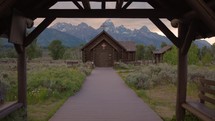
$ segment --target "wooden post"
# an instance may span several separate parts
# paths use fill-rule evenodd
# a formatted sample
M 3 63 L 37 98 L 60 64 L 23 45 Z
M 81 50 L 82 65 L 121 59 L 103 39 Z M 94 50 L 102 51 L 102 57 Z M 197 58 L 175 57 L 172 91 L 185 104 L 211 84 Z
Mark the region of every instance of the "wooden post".
M 177 92 L 176 109 L 176 120 L 179 121 L 183 121 L 185 117 L 185 110 L 182 106 L 183 102 L 184 104 L 186 100 L 187 81 L 187 53 L 184 54 L 182 51 L 182 47 L 178 47 L 178 79 Z M 178 30 L 178 32 L 179 36 L 178 36 L 180 40 L 185 40 L 186 33 L 187 31 L 186 32 L 186 27 L 184 25 L 180 24 Z
M 26 78 L 27 80 L 26 76 L 27 78 L 26 73 L 26 58 L 25 47 L 22 46 L 22 51 L 18 53 L 18 64 L 17 62 L 18 68 L 18 102 L 23 104 L 23 107 L 26 108 L 27 108 L 27 88 L 26 90 L 27 85 Z

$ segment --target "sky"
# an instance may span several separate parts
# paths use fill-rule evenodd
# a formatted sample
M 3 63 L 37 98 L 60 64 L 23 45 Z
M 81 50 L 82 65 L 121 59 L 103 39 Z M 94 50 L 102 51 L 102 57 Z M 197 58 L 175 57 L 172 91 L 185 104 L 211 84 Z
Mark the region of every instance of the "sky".
M 126 28 L 133 29 L 138 29 L 142 27 L 142 26 L 146 26 L 148 27 L 150 31 L 155 32 L 161 35 L 163 35 L 165 36 L 150 20 L 146 19 L 111 19 L 111 20 L 114 24 L 116 26 L 124 25 Z M 106 21 L 108 18 L 86 18 L 82 19 L 84 18 L 58 18 L 49 26 L 51 26 L 59 22 L 63 22 L 70 23 L 74 25 L 77 25 L 81 23 L 82 22 L 86 23 L 96 29 L 100 27 L 102 23 Z M 60 2 L 49 8 L 52 9 L 63 9 L 61 8 L 68 9 L 77 9 L 77 7 L 71 2 Z M 128 9 L 135 8 L 140 8 L 143 6 L 148 9 L 153 9 L 149 4 L 141 2 L 135 2 L 137 3 L 132 3 L 128 8 Z M 173 33 L 177 36 L 177 29 L 172 27 L 171 28 L 170 21 L 163 19 L 162 20 Z M 100 9 L 101 7 L 101 3 L 97 2 L 92 2 L 94 3 L 90 3 L 92 9 Z M 111 2 L 109 2 L 106 4 L 106 8 L 108 9 L 112 9 L 115 7 L 115 3 Z M 202 38 L 207 41 L 211 44 L 215 43 L 215 37 L 211 38 Z M 44 18 L 39 18 L 34 21 L 34 26 L 37 26 L 43 19 Z M 82 5 L 81 2 L 80 5 Z

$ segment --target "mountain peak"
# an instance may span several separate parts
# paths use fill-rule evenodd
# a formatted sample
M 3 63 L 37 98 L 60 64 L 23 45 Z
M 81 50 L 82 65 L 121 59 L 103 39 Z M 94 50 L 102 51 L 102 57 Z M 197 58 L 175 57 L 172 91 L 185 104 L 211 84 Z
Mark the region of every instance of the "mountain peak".
M 127 28 L 123 25 L 121 25 L 117 28 Z
M 64 22 L 59 22 L 57 23 L 56 23 L 52 26 L 64 26 L 71 25 L 71 24 Z
M 85 28 L 89 26 L 85 23 L 83 22 L 82 22 L 81 23 L 77 25 L 80 27 L 84 27 Z
M 55 23 L 53 26 L 49 27 L 57 30 L 58 30 L 62 32 L 67 31 L 67 29 L 71 27 L 72 26 L 74 26 L 72 24 L 64 22 L 57 22 L 59 23 Z
M 114 23 L 110 20 L 112 19 L 108 19 L 103 23 Z
M 106 27 L 110 28 L 108 27 L 115 27 L 112 21 L 110 20 L 112 19 L 108 19 L 103 23 L 102 24 L 100 27 L 106 28 Z
M 140 31 L 146 32 L 150 32 L 151 31 L 147 28 L 149 27 L 144 26 L 140 28 Z

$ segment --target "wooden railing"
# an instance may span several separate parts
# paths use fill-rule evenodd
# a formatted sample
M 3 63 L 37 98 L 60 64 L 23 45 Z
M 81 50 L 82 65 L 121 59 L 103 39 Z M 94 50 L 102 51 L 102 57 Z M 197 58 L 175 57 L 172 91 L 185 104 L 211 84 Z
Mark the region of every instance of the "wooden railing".
M 23 106 L 23 104 L 22 103 L 14 102 L 9 102 L 7 103 L 6 103 L 0 106 L 0 119 L 15 111 Z
M 198 102 L 187 102 L 183 104 L 182 103 L 183 108 L 184 108 L 195 115 L 199 118 L 205 121 L 215 121 L 215 81 L 206 79 L 200 79 L 199 95 L 200 101 Z M 205 103 L 210 103 L 209 106 Z

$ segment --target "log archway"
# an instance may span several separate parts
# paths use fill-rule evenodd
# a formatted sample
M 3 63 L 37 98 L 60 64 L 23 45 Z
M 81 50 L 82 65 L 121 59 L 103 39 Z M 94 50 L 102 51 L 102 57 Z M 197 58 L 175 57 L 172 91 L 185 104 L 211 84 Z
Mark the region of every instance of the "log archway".
M 15 47 L 18 54 L 18 103 L 11 109 L 7 109 L 2 113 L 0 113 L 0 117 L 2 117 L 21 106 L 27 109 L 26 96 L 26 71 L 25 48 L 47 27 L 57 18 L 147 18 L 153 23 L 170 39 L 173 44 L 177 46 L 178 50 L 178 87 L 177 96 L 176 113 L 177 121 L 182 121 L 184 118 L 185 110 L 181 105 L 186 102 L 187 67 L 187 54 L 189 50 L 191 44 L 195 39 L 215 36 L 215 0 L 143 0 L 27 0 L 29 1 L 21 0 L 0 0 L 0 36 L 3 36 L 9 38 L 9 41 L 13 43 Z M 74 4 L 78 9 L 70 8 L 72 9 L 51 9 L 49 8 L 58 2 L 69 2 L 69 1 L 74 3 Z M 154 9 L 147 9 L 142 6 L 142 8 L 132 9 L 127 9 L 131 4 L 136 2 L 146 2 L 151 5 Z M 178 38 L 173 34 L 160 19 L 162 18 L 168 19 L 171 22 L 172 26 L 178 28 Z M 28 27 L 32 27 L 32 22 L 37 18 L 46 18 L 27 36 L 25 36 L 27 26 Z M 91 6 L 91 2 L 101 2 L 101 9 L 93 9 Z M 115 2 L 115 9 L 106 9 L 106 2 Z

